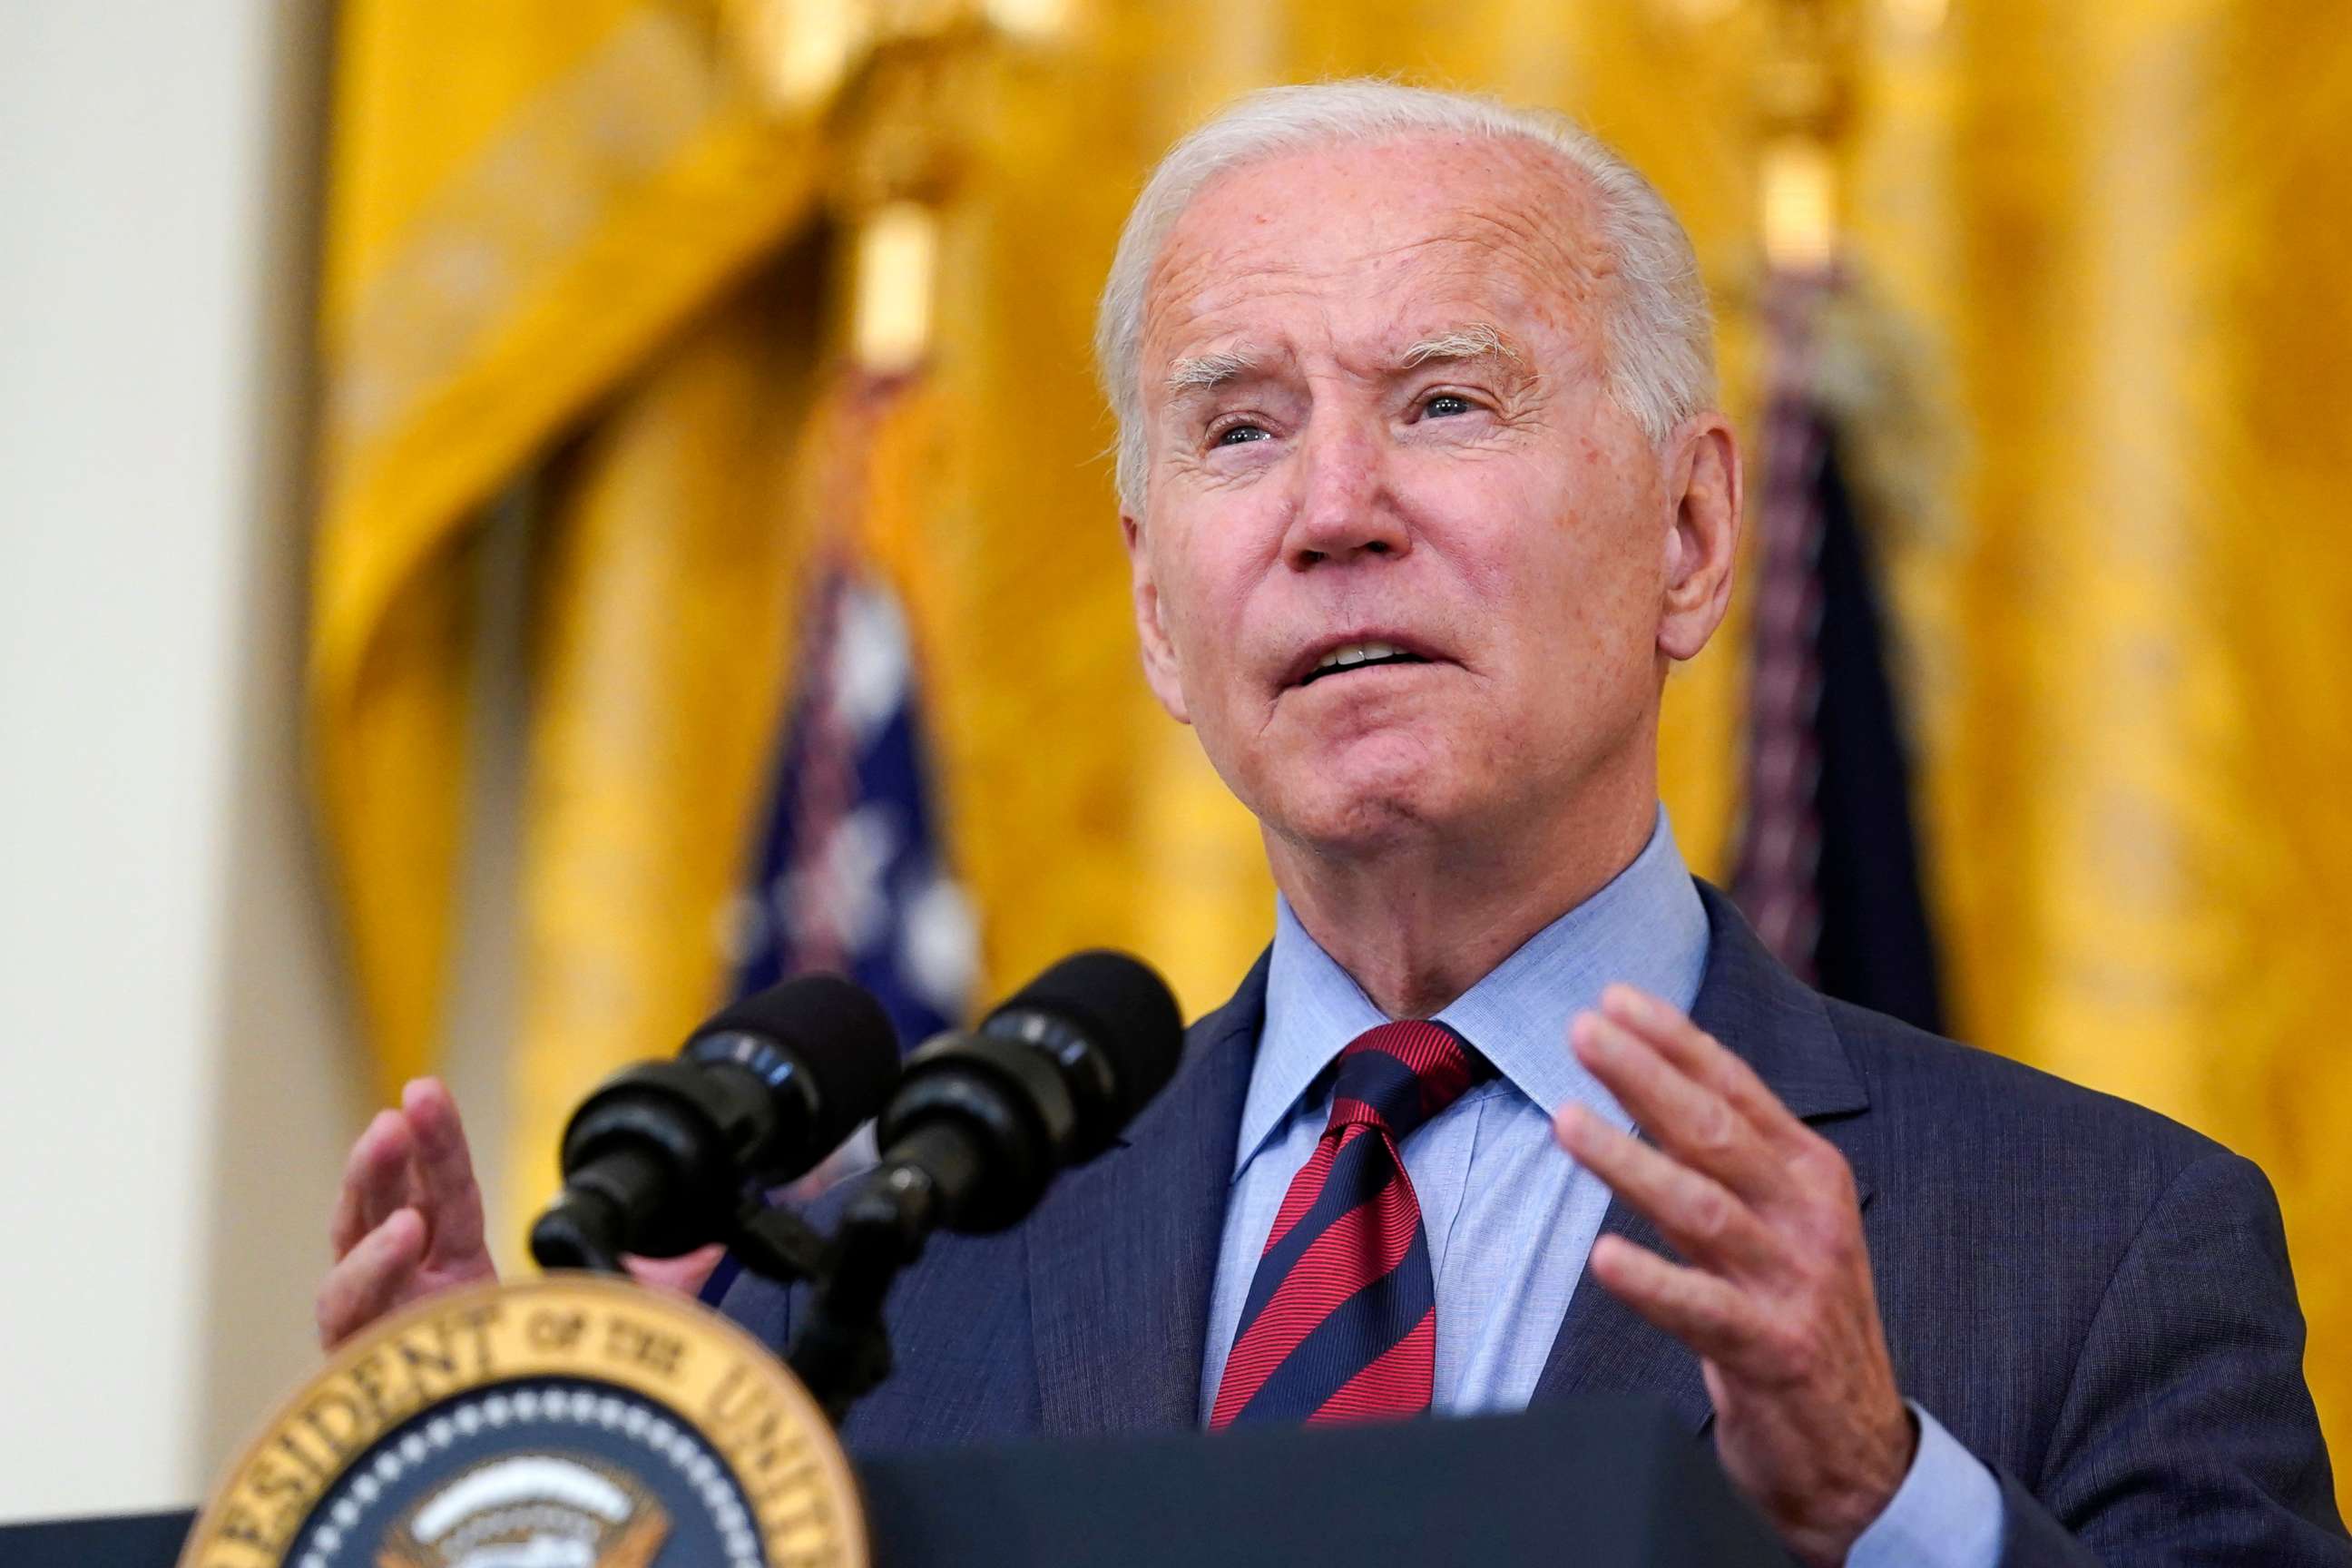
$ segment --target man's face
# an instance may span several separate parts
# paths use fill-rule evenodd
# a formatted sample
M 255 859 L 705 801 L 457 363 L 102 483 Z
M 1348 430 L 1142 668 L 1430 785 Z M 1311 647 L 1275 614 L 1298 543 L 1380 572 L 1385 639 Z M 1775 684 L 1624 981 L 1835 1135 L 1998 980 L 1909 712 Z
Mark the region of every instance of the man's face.
M 1652 749 L 1678 502 L 1658 453 L 1604 388 L 1608 255 L 1591 240 L 1588 203 L 1541 149 L 1517 142 L 1417 136 L 1276 156 L 1220 175 L 1194 199 L 1168 240 L 1150 282 L 1140 362 L 1149 459 L 1144 511 L 1126 520 L 1149 676 L 1170 711 L 1193 725 L 1223 780 L 1270 830 L 1294 845 L 1336 854 L 1377 847 L 1402 832 L 1505 832 L 1530 816 L 1573 807 L 1593 777 Z

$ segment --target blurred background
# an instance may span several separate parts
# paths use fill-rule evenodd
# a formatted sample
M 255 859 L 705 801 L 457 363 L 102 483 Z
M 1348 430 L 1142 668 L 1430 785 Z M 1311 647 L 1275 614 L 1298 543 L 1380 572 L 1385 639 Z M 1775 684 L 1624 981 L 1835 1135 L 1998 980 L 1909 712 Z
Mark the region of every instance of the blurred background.
M 2284 1202 L 2338 1471 L 2352 1458 L 2352 544 L 2340 476 L 2352 409 L 2352 27 L 2305 0 L 382 0 L 0 1 L 0 1152 L 1 1517 L 192 1502 L 314 1356 L 308 1314 L 343 1149 L 409 1074 L 453 1079 L 510 1263 L 570 1105 L 612 1066 L 667 1049 L 727 992 L 793 966 L 851 967 L 917 1032 L 982 1004 L 1072 947 L 1111 942 L 1153 958 L 1195 1014 L 1221 1001 L 1272 929 L 1255 830 L 1137 679 L 1089 330 L 1118 222 L 1156 154 L 1198 117 L 1255 85 L 1374 71 L 1563 109 L 1631 155 L 1685 216 L 1718 300 L 1727 405 L 1749 439 L 1752 562 L 1733 625 L 1669 689 L 1664 792 L 1685 851 L 1824 985 L 2178 1116 L 2261 1162 Z

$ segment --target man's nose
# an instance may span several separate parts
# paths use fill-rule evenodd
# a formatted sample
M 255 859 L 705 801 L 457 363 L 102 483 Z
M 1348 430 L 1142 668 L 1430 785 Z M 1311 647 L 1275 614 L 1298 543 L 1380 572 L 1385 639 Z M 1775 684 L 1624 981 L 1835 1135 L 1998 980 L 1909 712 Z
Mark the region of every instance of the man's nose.
M 1411 544 L 1391 489 L 1385 447 L 1380 431 L 1368 424 L 1319 412 L 1303 437 L 1295 463 L 1297 498 L 1284 545 L 1284 558 L 1297 570 L 1324 562 L 1402 554 Z

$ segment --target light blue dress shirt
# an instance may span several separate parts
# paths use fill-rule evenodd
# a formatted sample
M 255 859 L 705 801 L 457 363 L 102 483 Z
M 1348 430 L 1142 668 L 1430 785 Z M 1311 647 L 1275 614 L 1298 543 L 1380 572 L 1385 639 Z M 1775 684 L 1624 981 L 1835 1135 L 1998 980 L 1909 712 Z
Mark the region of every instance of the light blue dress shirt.
M 1589 900 L 1540 931 L 1437 1015 L 1493 1061 L 1497 1076 L 1409 1135 L 1401 1152 L 1422 1209 L 1437 1300 L 1433 1406 L 1447 1415 L 1523 1408 L 1530 1399 L 1610 1202 L 1609 1189 L 1557 1147 L 1550 1113 L 1572 1099 L 1622 1129 L 1630 1119 L 1568 1049 L 1567 1026 L 1612 983 L 1629 983 L 1688 1011 L 1701 986 L 1709 945 L 1708 920 L 1661 810 L 1652 838 L 1629 868 Z M 1262 1035 L 1241 1119 L 1236 1165 L 1212 1294 L 1200 1408 L 1212 1410 L 1257 1260 L 1289 1183 L 1311 1153 L 1328 1121 L 1328 1067 L 1349 1040 L 1389 1020 L 1278 900 Z M 1911 1469 L 1892 1504 L 1854 1546 L 1851 1568 L 1993 1568 L 2003 1515 L 1997 1483 L 1981 1463 L 1915 1405 L 1922 1438 Z

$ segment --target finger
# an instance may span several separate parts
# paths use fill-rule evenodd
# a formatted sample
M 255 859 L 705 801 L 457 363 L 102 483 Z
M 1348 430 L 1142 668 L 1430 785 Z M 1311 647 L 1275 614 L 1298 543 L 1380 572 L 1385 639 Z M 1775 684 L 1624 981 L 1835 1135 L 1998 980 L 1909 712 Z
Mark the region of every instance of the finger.
M 419 1079 L 404 1089 L 403 1110 L 414 1141 L 412 1166 L 417 1201 L 429 1224 L 429 1248 L 437 1258 L 467 1259 L 483 1250 L 484 1206 L 455 1100 L 436 1079 Z
M 317 1298 L 315 1314 L 321 1348 L 329 1351 L 399 1303 L 422 1262 L 425 1238 L 425 1223 L 414 1208 L 402 1207 L 364 1236 L 326 1275 Z
M 1562 1146 L 1630 1206 L 1650 1219 L 1675 1249 L 1699 1264 L 1748 1277 L 1769 1274 L 1781 1262 L 1781 1251 L 1774 1234 L 1743 1201 L 1719 1182 L 1609 1124 L 1579 1105 L 1564 1106 L 1554 1121 Z
M 1627 984 L 1608 986 L 1601 997 L 1602 1014 L 1645 1040 L 1690 1078 L 1720 1095 L 1771 1141 L 1780 1142 L 1804 1131 L 1803 1126 L 1748 1064 L 1672 1005 Z
M 1596 1240 L 1587 1266 L 1606 1289 L 1639 1316 L 1704 1357 L 1737 1370 L 1751 1363 L 1768 1338 L 1761 1309 L 1735 1285 L 1701 1270 L 1675 1263 L 1620 1236 L 1606 1234 Z
M 674 1258 L 656 1258 L 624 1254 L 620 1260 L 627 1272 L 637 1283 L 689 1297 L 698 1296 L 726 1251 L 722 1243 L 714 1243 Z
M 330 1227 L 330 1238 L 335 1258 L 341 1259 L 405 1202 L 411 1141 L 408 1126 L 399 1110 L 384 1110 L 376 1115 L 352 1147 Z
M 1570 1040 L 1577 1056 L 1662 1149 L 1749 1198 L 1787 1186 L 1786 1160 L 1728 1100 L 1695 1080 L 1654 1045 L 1609 1016 L 1586 1012 L 1571 1025 Z

